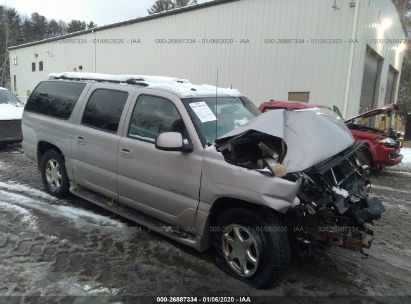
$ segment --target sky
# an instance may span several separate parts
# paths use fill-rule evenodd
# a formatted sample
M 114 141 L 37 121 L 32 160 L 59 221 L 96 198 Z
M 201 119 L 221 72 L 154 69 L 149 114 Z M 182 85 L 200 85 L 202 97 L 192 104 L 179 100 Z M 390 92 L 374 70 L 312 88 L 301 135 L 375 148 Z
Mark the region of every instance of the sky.
M 62 20 L 67 22 L 73 19 L 85 21 L 95 21 L 99 26 L 132 19 L 147 15 L 147 9 L 151 7 L 155 0 L 0 0 L 0 4 L 15 8 L 20 14 L 27 15 L 31 15 L 34 11 L 44 16 L 48 19 Z M 206 2 L 206 0 L 199 0 L 198 3 Z

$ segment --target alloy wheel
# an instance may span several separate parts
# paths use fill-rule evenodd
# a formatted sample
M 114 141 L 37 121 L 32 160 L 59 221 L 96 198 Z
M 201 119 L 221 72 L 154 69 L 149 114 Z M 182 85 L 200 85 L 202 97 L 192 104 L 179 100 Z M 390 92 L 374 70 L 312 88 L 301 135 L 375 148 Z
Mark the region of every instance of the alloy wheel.
M 259 254 L 257 242 L 248 228 L 242 226 L 237 224 L 230 224 L 224 228 L 222 235 L 223 254 L 229 266 L 238 274 L 243 277 L 251 277 L 257 270 L 259 262 Z

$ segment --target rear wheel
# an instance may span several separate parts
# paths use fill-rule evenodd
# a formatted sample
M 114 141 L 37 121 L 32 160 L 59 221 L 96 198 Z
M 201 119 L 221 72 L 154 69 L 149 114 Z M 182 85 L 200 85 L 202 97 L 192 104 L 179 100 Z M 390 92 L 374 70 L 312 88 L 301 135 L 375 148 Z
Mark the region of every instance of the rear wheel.
M 59 153 L 54 150 L 49 150 L 45 152 L 42 158 L 41 165 L 41 172 L 43 183 L 45 188 L 48 193 L 59 198 L 65 198 L 69 193 L 69 182 L 63 158 Z
M 276 216 L 271 211 L 267 212 L 260 212 L 242 208 L 233 208 L 225 211 L 218 217 L 212 238 L 213 246 L 215 250 L 216 263 L 225 271 L 231 275 L 247 283 L 256 288 L 269 288 L 280 284 L 287 272 L 290 260 L 290 251 L 288 242 L 287 233 Z

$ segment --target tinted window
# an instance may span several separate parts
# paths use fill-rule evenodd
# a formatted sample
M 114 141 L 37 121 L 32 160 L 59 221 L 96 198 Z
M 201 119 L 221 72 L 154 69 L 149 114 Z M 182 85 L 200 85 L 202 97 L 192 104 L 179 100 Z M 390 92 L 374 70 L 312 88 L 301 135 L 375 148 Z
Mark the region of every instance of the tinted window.
M 83 116 L 82 123 L 86 125 L 111 132 L 117 132 L 118 127 L 121 116 L 128 96 L 127 92 L 118 91 L 103 89 L 98 89 L 93 92 L 88 102 Z
M 134 108 L 130 124 L 128 135 L 130 137 L 141 138 L 155 142 L 154 141 L 160 133 L 167 132 L 179 132 L 187 139 L 185 126 L 177 109 L 173 103 L 166 99 L 158 97 L 142 95 L 138 99 Z
M 70 116 L 79 97 L 86 84 L 70 82 L 44 82 L 40 83 L 31 95 L 24 110 L 47 115 L 63 119 L 68 119 Z

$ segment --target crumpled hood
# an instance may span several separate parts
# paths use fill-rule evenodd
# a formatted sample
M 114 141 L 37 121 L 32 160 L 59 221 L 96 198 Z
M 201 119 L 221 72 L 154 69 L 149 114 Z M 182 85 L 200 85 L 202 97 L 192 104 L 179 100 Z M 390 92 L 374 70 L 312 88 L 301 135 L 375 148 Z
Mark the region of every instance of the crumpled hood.
M 221 137 L 216 141 L 217 145 L 228 140 L 235 140 L 251 131 L 261 132 L 275 137 L 283 139 L 287 146 L 287 153 L 281 164 L 287 167 L 288 172 L 295 172 L 302 171 L 331 157 L 346 149 L 354 143 L 354 138 L 342 119 L 332 115 L 322 113 L 315 109 L 291 111 L 281 109 L 266 112 L 246 124 L 239 127 Z
M 22 106 L 16 106 L 9 104 L 0 104 L 0 120 L 21 120 L 23 115 L 24 107 Z

